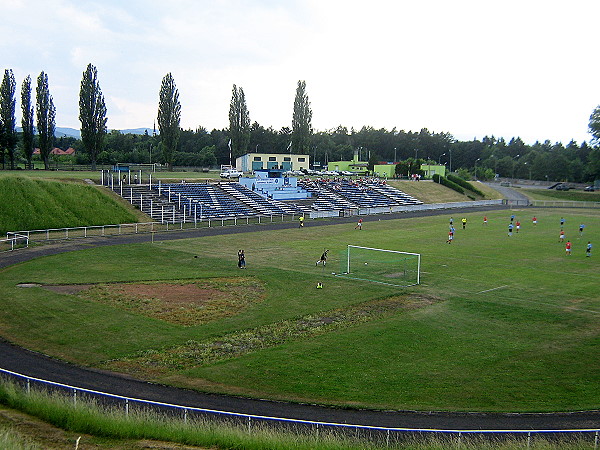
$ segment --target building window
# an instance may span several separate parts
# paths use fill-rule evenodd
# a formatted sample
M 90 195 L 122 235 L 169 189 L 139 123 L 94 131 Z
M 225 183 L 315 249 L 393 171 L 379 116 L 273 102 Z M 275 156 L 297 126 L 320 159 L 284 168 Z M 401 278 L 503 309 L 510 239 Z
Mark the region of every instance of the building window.
M 291 158 L 289 157 L 284 157 L 284 161 L 287 162 L 291 161 Z
M 303 157 L 299 157 L 298 160 L 298 162 L 304 162 L 307 160 Z
M 254 157 L 253 160 L 256 161 L 261 161 L 262 160 L 261 157 Z
M 276 161 L 277 160 L 276 157 L 269 157 L 269 161 Z

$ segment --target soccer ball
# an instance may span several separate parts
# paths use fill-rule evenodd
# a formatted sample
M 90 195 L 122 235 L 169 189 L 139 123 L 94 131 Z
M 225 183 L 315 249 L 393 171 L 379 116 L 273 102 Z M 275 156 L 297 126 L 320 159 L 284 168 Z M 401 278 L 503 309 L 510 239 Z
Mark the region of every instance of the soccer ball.
M 366 262 L 363 264 L 368 265 L 368 263 Z

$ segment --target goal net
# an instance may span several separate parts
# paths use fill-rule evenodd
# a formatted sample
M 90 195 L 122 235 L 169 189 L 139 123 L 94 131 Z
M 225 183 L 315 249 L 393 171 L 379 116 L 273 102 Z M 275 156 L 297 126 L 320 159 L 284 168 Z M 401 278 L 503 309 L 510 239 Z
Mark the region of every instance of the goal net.
M 420 254 L 389 250 L 348 245 L 346 253 L 340 260 L 342 266 L 338 275 L 342 277 L 386 284 L 394 286 L 404 287 L 416 285 L 420 283 Z

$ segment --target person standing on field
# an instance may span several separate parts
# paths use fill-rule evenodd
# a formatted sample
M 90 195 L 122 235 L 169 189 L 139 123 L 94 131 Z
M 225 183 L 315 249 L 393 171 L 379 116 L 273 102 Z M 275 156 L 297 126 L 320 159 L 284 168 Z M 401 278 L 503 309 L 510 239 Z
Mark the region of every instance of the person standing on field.
M 520 228 L 520 226 L 521 224 L 519 220 L 517 220 L 515 224 L 516 228 L 516 232 L 518 235 Z
M 534 226 L 537 225 L 537 218 L 535 215 L 532 219 L 532 222 Z
M 566 220 L 562 217 L 561 216 L 560 223 L 561 231 L 564 227 L 565 221 Z
M 245 259 L 245 254 L 243 249 L 240 249 L 238 252 L 238 267 L 241 269 L 245 269 L 246 264 Z
M 579 226 L 579 235 L 582 236 L 584 228 L 585 228 L 585 226 L 582 222 Z
M 466 229 L 467 219 L 468 218 L 464 217 L 461 220 L 462 224 L 462 228 L 463 230 Z
M 483 221 L 483 225 L 487 225 L 488 221 L 487 216 L 484 216 Z
M 513 223 L 511 223 L 513 222 L 509 223 L 508 228 L 508 236 L 512 236 L 513 228 Z
M 568 240 L 566 244 L 565 251 L 566 251 L 566 255 L 569 256 L 571 255 L 571 242 Z
M 590 257 L 591 255 L 592 246 L 591 241 L 588 241 L 586 248 L 586 257 Z
M 565 234 L 563 230 L 561 230 L 559 237 L 559 242 L 564 242 Z
M 316 267 L 317 266 L 321 263 L 324 267 L 326 265 L 328 253 L 329 251 L 327 248 L 322 254 L 320 258 L 316 263 Z
M 357 229 L 362 230 L 362 225 L 363 219 L 361 218 L 359 218 L 358 222 L 354 229 Z
M 299 228 L 303 228 L 304 226 L 304 216 L 300 216 L 299 219 Z

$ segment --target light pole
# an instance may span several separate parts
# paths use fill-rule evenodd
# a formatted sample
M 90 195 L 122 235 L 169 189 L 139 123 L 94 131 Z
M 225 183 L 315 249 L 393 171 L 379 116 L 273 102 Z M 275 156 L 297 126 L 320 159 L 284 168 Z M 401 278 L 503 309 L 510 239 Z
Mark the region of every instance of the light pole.
M 529 172 L 529 180 L 533 179 L 532 178 L 532 169 L 531 164 L 528 164 L 528 162 L 524 162 L 524 165 L 527 166 L 528 166 Z
M 438 165 L 441 165 L 441 158 L 446 155 L 446 153 L 442 153 L 444 154 L 441 154 L 438 161 Z
M 477 162 L 481 160 L 481 158 L 478 158 L 475 160 L 474 169 L 475 180 L 477 180 Z
M 394 151 L 394 162 L 393 160 L 394 164 L 395 164 L 397 160 L 397 149 L 395 146 Z
M 418 158 L 418 153 L 419 149 L 415 149 L 415 162 Z
M 516 154 L 515 160 L 513 162 L 512 175 L 513 180 L 515 176 L 515 170 L 517 162 L 517 160 L 520 156 L 520 154 L 518 154 L 517 156 Z
M 450 146 L 449 151 L 449 173 L 452 173 L 452 151 Z

